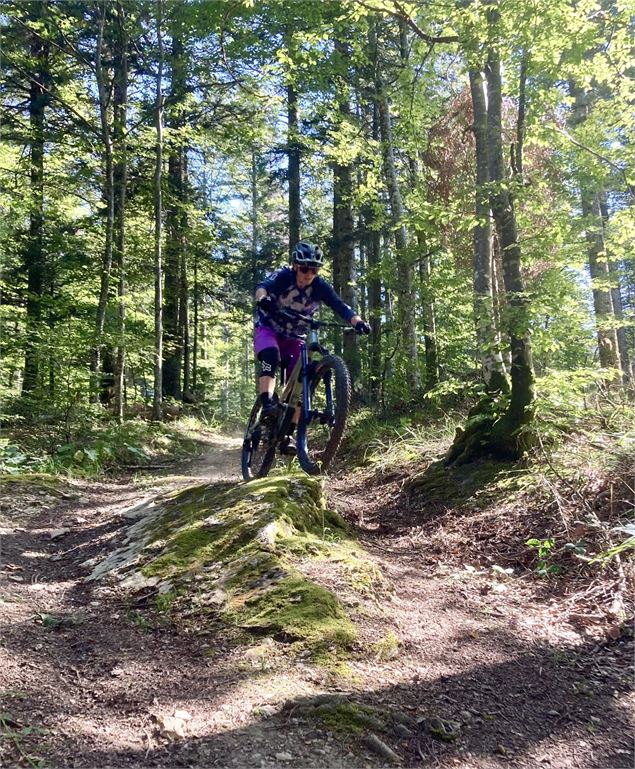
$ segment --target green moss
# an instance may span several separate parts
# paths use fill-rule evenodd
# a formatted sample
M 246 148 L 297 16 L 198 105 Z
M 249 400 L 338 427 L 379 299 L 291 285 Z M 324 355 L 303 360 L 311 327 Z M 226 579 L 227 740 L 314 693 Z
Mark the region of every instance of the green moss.
M 334 594 L 318 585 L 308 581 L 297 572 L 291 574 L 272 587 L 250 595 L 235 597 L 231 611 L 241 627 L 263 630 L 273 634 L 280 633 L 285 635 L 287 640 L 301 640 L 307 642 L 312 646 L 345 646 L 350 644 L 356 636 L 354 627 Z
M 369 729 L 380 730 L 385 727 L 383 720 L 379 718 L 373 709 L 354 702 L 345 701 L 340 703 L 319 705 L 315 710 L 315 714 L 324 724 L 328 728 L 334 731 L 352 734 L 360 734 Z
M 21 473 L 20 475 L 4 474 L 0 474 L 0 486 L 27 487 L 44 490 L 56 494 L 60 493 L 59 487 L 62 485 L 63 479 L 57 476 L 46 473 Z
M 387 635 L 375 642 L 372 646 L 375 655 L 378 660 L 384 661 L 397 657 L 402 643 L 400 638 L 393 632 L 389 631 Z
M 305 476 L 283 476 L 262 479 L 243 484 L 222 484 L 190 488 L 172 496 L 154 521 L 142 559 L 142 575 L 185 583 L 196 573 L 198 595 L 221 594 L 223 598 L 200 611 L 210 612 L 236 627 L 255 633 L 266 633 L 286 641 L 299 641 L 313 650 L 346 647 L 355 637 L 355 628 L 335 595 L 304 577 L 295 563 L 309 557 L 330 558 L 337 561 L 350 560 L 356 546 L 349 540 L 346 524 L 338 515 L 325 507 L 321 481 Z

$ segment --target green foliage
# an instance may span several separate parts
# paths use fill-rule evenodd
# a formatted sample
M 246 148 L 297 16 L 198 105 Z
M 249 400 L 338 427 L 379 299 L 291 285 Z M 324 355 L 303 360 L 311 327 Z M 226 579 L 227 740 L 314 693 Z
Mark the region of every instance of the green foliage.
M 347 431 L 340 453 L 346 462 L 352 461 L 357 465 L 371 466 L 380 472 L 383 468 L 424 458 L 439 448 L 442 442 L 453 433 L 456 422 L 451 416 L 432 410 L 428 413 L 424 412 L 409 416 L 381 414 L 368 409 L 359 409 L 350 416 Z
M 549 561 L 553 556 L 553 552 L 555 547 L 555 540 L 551 538 L 542 540 L 534 538 L 531 538 L 524 543 L 531 549 L 536 551 L 537 555 L 537 561 L 535 569 L 537 574 L 542 577 L 560 574 L 561 570 L 560 566 L 556 564 L 550 564 Z
M 359 396 L 369 403 L 369 381 L 381 380 L 381 408 L 387 413 L 421 407 L 447 411 L 473 403 L 483 393 L 473 311 L 474 149 L 467 69 L 485 64 L 488 46 L 495 38 L 504 71 L 504 144 L 515 140 L 522 66 L 527 68 L 523 175 L 512 182 L 538 382 L 538 428 L 545 442 L 556 441 L 583 416 L 585 401 L 608 375 L 596 370 L 597 338 L 587 266 L 587 223 L 581 221 L 579 191 L 585 186 L 606 196 L 605 253 L 623 289 L 624 317 L 613 321 L 635 354 L 632 175 L 634 142 L 629 89 L 631 4 L 618 2 L 606 13 L 591 3 L 502 3 L 500 20 L 493 26 L 486 4 L 378 4 L 374 9 L 349 0 L 307 3 L 167 3 L 164 9 L 165 90 L 168 97 L 165 136 L 166 171 L 179 153 L 185 154 L 185 200 L 165 174 L 165 255 L 175 249 L 174 214 L 184 215 L 182 274 L 177 288 L 181 327 L 189 311 L 190 393 L 212 423 L 240 424 L 251 407 L 255 388 L 252 345 L 252 287 L 264 274 L 287 261 L 287 85 L 296 88 L 300 120 L 297 136 L 302 172 L 302 235 L 333 251 L 333 164 L 351 163 L 356 277 L 358 308 L 367 314 L 371 283 L 381 281 L 381 353 L 379 365 L 371 364 L 370 345 L 361 345 L 364 390 Z M 152 177 L 155 147 L 152 73 L 157 70 L 156 4 L 127 3 L 124 26 L 130 41 L 145 40 L 142 53 L 130 44 L 126 154 L 125 267 L 122 275 L 112 266 L 103 336 L 95 328 L 106 235 L 106 152 L 94 66 L 100 22 L 104 21 L 105 73 L 109 94 L 119 51 L 117 17 L 109 6 L 54 3 L 38 8 L 13 2 L 2 15 L 3 61 L 0 84 L 6 115 L 0 152 L 0 405 L 4 428 L 17 434 L 0 448 L 4 473 L 28 472 L 50 463 L 61 470 L 91 473 L 115 464 L 147 461 L 147 439 L 129 428 L 109 431 L 101 408 L 91 405 L 89 362 L 98 340 L 106 358 L 125 345 L 127 414 L 142 414 L 151 399 L 154 337 Z M 395 159 L 404 202 L 416 296 L 415 319 L 423 368 L 424 303 L 434 302 L 440 381 L 424 394 L 410 392 L 406 374 L 417 362 L 405 359 L 398 329 L 400 282 L 374 110 L 376 72 L 388 85 Z M 43 137 L 36 137 L 24 104 L 32 72 L 40 67 L 51 89 L 44 101 Z M 590 94 L 585 119 L 571 126 L 572 97 L 563 83 L 574 82 Z M 179 35 L 187 65 L 182 91 L 174 94 L 172 41 Z M 501 327 L 511 318 L 499 256 L 497 260 L 496 322 Z M 386 438 L 404 460 L 415 456 L 420 435 L 394 437 L 390 418 Z M 29 254 L 37 244 L 42 265 L 41 295 L 29 297 Z M 38 385 L 29 395 L 21 391 L 29 343 L 36 351 Z M 41 210 L 31 163 L 37 138 L 45 143 Z M 46 428 L 43 449 L 27 449 L 26 426 L 58 423 L 60 435 Z M 379 265 L 368 267 L 368 240 L 375 231 L 382 237 Z M 376 440 L 367 460 L 386 449 L 381 415 L 370 432 Z M 126 326 L 121 336 L 116 286 L 125 284 Z M 413 30 L 457 38 L 433 47 Z M 370 28 L 380 37 L 378 62 L 371 61 Z M 33 56 L 33 40 L 47 42 L 46 62 Z M 411 14 L 402 41 L 396 15 Z M 41 239 L 31 233 L 39 214 L 43 214 Z M 429 279 L 421 270 L 424 253 L 432 260 Z M 347 56 L 336 49 L 335 39 L 347 41 Z M 354 425 L 351 448 L 362 445 Z M 105 117 L 112 138 L 110 104 Z
M 89 419 L 85 412 L 82 421 L 73 425 L 70 434 L 55 422 L 49 427 L 23 429 L 16 433 L 12 443 L 6 438 L 0 440 L 0 472 L 18 476 L 35 473 L 59 473 L 80 476 L 93 476 L 108 470 L 134 465 L 148 465 L 158 457 L 166 456 L 171 458 L 193 452 L 197 447 L 184 428 L 177 425 L 152 425 L 140 419 L 127 421 L 121 424 L 112 421 L 95 418 Z

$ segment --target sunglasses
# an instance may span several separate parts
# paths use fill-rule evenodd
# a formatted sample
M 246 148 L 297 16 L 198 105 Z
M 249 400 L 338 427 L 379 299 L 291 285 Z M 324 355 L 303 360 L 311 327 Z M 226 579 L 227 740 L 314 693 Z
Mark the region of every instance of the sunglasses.
M 304 266 L 298 265 L 298 270 L 303 274 L 317 274 L 317 269 L 316 267 Z

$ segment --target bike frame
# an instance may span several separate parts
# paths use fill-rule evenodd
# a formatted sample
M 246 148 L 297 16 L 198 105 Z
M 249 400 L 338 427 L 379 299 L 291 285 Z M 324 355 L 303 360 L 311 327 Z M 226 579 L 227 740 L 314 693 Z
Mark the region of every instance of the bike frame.
M 295 410 L 297 402 L 301 402 L 302 410 L 300 419 L 308 425 L 316 415 L 312 412 L 311 385 L 312 364 L 316 363 L 328 352 L 319 343 L 317 329 L 310 329 L 309 336 L 309 343 L 301 341 L 300 355 L 280 397 L 280 402 Z M 332 415 L 333 403 L 330 375 L 325 381 L 327 408 L 326 414 Z

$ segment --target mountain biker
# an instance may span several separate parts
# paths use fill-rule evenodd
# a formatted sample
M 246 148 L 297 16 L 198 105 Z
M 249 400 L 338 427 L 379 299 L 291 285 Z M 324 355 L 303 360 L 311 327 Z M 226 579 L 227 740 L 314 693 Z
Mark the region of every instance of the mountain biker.
M 256 286 L 255 296 L 257 315 L 254 343 L 254 349 L 261 366 L 259 381 L 259 390 L 262 407 L 261 418 L 269 418 L 276 413 L 277 407 L 273 397 L 275 386 L 276 371 L 283 358 L 287 362 L 286 369 L 287 375 L 291 374 L 300 354 L 301 340 L 305 339 L 309 326 L 304 320 L 280 318 L 275 310 L 291 309 L 312 317 L 322 301 L 344 319 L 360 334 L 370 334 L 370 326 L 349 306 L 343 302 L 331 285 L 317 273 L 324 264 L 323 252 L 317 245 L 300 241 L 292 251 L 292 267 L 284 266 L 271 274 Z M 295 454 L 294 440 L 290 438 L 283 453 Z M 300 413 L 296 412 L 295 424 Z

